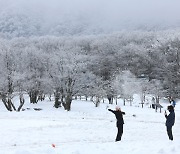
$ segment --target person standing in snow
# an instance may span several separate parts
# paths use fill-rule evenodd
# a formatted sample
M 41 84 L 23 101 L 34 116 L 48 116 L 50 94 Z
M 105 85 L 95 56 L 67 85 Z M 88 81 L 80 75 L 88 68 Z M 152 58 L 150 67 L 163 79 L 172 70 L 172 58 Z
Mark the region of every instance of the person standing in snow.
M 168 116 L 165 110 L 165 114 L 166 122 L 167 133 L 170 140 L 173 140 L 172 127 L 173 126 L 175 122 L 175 117 L 174 108 L 171 104 L 170 106 L 167 107 L 169 108 L 167 108 L 170 113 Z
M 117 106 L 115 111 L 110 109 L 107 110 L 115 114 L 117 121 L 116 125 L 118 129 L 116 140 L 115 139 L 116 142 L 121 140 L 121 139 L 123 132 L 123 123 L 124 125 L 123 115 L 125 115 L 125 112 L 122 112 L 120 107 Z

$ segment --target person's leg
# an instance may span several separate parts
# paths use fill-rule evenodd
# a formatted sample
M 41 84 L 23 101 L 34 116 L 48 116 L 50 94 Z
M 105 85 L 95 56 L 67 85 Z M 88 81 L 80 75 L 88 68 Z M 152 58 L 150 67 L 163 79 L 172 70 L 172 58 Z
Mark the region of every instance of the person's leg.
M 123 133 L 123 125 L 121 126 L 116 127 L 118 128 L 118 130 L 116 140 L 116 141 L 120 141 Z
M 117 127 L 117 134 L 115 142 L 116 141 L 120 141 L 121 140 L 120 129 L 121 128 Z
M 167 127 L 167 133 L 170 140 L 173 140 L 172 129 L 172 127 Z

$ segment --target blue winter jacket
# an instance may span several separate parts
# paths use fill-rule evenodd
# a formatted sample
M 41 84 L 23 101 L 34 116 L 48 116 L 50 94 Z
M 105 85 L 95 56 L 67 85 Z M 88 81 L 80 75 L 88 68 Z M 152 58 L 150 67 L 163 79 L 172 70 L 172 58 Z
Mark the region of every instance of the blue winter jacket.
M 169 115 L 165 115 L 166 119 L 166 126 L 168 127 L 172 127 L 174 125 L 175 121 L 175 115 L 174 110 L 171 110 Z

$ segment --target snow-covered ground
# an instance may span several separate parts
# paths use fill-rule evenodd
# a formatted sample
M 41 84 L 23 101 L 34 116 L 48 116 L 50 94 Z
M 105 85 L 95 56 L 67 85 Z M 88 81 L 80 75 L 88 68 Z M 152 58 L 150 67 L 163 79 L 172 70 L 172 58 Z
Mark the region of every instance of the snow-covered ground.
M 126 114 L 124 117 L 125 124 L 124 125 L 124 133 L 121 142 L 115 142 L 115 138 L 117 132 L 115 116 L 106 109 L 109 108 L 114 109 L 115 105 L 108 106 L 108 103 L 101 103 L 99 107 L 95 108 L 93 103 L 89 101 L 74 100 L 72 103 L 72 110 L 69 112 L 63 110 L 62 108 L 58 109 L 53 108 L 53 103 L 46 100 L 35 105 L 31 104 L 27 100 L 24 108 L 30 108 L 29 110 L 18 112 L 10 112 L 6 111 L 2 103 L 0 103 L 0 137 L 1 141 L 0 148 L 0 154 L 115 154 L 119 153 L 124 154 L 180 154 L 180 105 L 178 101 L 175 110 L 176 118 L 176 122 L 173 128 L 174 141 L 169 141 L 166 131 L 165 122 L 164 109 L 162 113 L 156 112 L 147 106 L 146 105 L 143 109 L 137 104 L 123 106 L 123 102 L 119 100 L 118 104 Z M 44 109 L 40 111 L 33 110 L 35 107 Z M 165 103 L 163 104 L 164 108 L 169 104 Z M 53 143 L 55 147 L 52 146 Z

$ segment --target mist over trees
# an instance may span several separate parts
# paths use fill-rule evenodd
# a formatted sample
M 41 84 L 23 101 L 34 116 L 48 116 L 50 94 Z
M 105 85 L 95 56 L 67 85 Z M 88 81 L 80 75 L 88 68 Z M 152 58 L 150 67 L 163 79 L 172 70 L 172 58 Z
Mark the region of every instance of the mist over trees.
M 108 98 L 109 103 L 113 103 L 114 98 L 120 97 L 126 100 L 131 100 L 134 94 L 146 95 L 147 94 L 153 94 L 158 97 L 167 96 L 172 96 L 178 99 L 180 90 L 179 81 L 179 61 L 180 45 L 179 34 L 173 35 L 169 31 L 159 32 L 149 32 L 135 31 L 130 33 L 126 32 L 121 32 L 108 35 L 102 35 L 71 37 L 57 37 L 53 36 L 33 37 L 18 37 L 11 39 L 0 39 L 0 92 L 2 100 L 5 106 L 9 111 L 16 110 L 20 110 L 23 105 L 23 94 L 28 94 L 31 103 L 36 103 L 46 97 L 54 96 L 54 107 L 58 108 L 62 106 L 69 111 L 71 108 L 72 99 L 78 96 L 92 97 L 96 107 L 103 98 Z M 12 97 L 19 95 L 19 105 L 15 106 L 13 102 Z
M 59 0 L 50 0 L 52 1 L 36 0 L 27 1 L 21 0 L 0 0 L 0 36 L 4 38 L 23 37 L 42 36 L 47 35 L 60 36 L 85 35 L 108 34 L 119 31 L 124 30 L 138 30 L 155 31 L 179 28 L 180 25 L 179 18 L 180 11 L 178 6 L 180 5 L 179 0 L 173 0 L 173 4 L 171 0 L 145 0 L 147 1 L 141 0 L 111 0 L 113 1 L 105 0 Z

